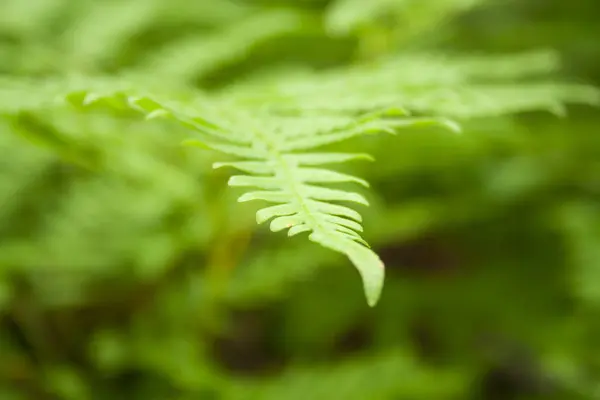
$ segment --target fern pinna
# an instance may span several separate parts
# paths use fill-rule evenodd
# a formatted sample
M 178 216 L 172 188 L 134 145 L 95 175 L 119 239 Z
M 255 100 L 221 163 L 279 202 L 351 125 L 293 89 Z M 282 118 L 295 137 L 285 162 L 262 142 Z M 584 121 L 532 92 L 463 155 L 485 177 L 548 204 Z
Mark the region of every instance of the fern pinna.
M 310 240 L 347 256 L 356 267 L 362 277 L 368 305 L 377 304 L 384 278 L 384 264 L 362 237 L 361 215 L 348 204 L 368 205 L 367 199 L 360 193 L 327 186 L 342 183 L 352 183 L 369 187 L 363 179 L 336 171 L 331 166 L 356 160 L 370 160 L 370 155 L 359 153 L 319 152 L 320 147 L 369 133 L 386 132 L 393 133 L 403 128 L 437 125 L 457 131 L 459 125 L 454 119 L 488 116 L 535 109 L 559 110 L 564 102 L 597 102 L 599 93 L 587 87 L 542 82 L 511 84 L 505 81 L 546 71 L 553 65 L 546 55 L 530 54 L 501 58 L 447 60 L 439 57 L 415 56 L 388 61 L 378 66 L 358 67 L 332 73 L 287 75 L 283 81 L 250 81 L 217 93 L 208 94 L 184 89 L 152 90 L 150 85 L 94 78 L 37 82 L 19 82 L 9 79 L 1 85 L 0 108 L 6 115 L 48 107 L 52 103 L 67 102 L 78 107 L 99 107 L 117 112 L 135 110 L 145 114 L 146 118 L 168 118 L 196 131 L 198 136 L 186 143 L 219 151 L 236 159 L 214 163 L 214 168 L 231 167 L 243 173 L 231 176 L 228 185 L 248 189 L 238 198 L 240 202 L 259 200 L 268 203 L 255 214 L 259 224 L 269 221 L 273 232 L 286 230 L 289 236 L 307 233 Z

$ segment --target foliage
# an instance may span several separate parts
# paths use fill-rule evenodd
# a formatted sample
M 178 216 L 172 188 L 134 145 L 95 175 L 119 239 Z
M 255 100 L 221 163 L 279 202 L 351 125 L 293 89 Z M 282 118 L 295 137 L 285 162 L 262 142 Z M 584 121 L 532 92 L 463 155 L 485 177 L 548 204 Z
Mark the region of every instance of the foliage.
M 331 202 L 353 202 L 368 206 L 368 201 L 359 193 L 313 185 L 355 182 L 368 187 L 366 180 L 327 169 L 325 165 L 342 163 L 370 156 L 363 154 L 341 153 L 313 153 L 314 149 L 367 133 L 388 132 L 425 125 L 446 125 L 458 132 L 455 122 L 425 117 L 411 117 L 401 106 L 420 113 L 466 117 L 493 116 L 508 112 L 547 107 L 562 110 L 564 100 L 595 102 L 599 97 L 597 92 L 589 88 L 545 83 L 510 85 L 500 83 L 480 84 L 469 82 L 475 77 L 483 77 L 493 68 L 492 77 L 517 76 L 548 67 L 531 56 L 509 59 L 457 60 L 452 62 L 413 55 L 378 65 L 330 72 L 323 77 L 310 75 L 271 84 L 265 88 L 255 83 L 249 88 L 227 91 L 213 100 L 210 95 L 184 94 L 185 102 L 130 88 L 125 84 L 82 78 L 74 82 L 34 82 L 21 85 L 9 78 L 5 85 L 6 111 L 17 114 L 49 106 L 47 100 L 66 98 L 77 105 L 87 106 L 101 101 L 113 108 L 139 110 L 148 118 L 168 117 L 203 134 L 206 138 L 194 143 L 241 158 L 245 161 L 212 164 L 214 168 L 232 167 L 251 175 L 234 175 L 229 180 L 229 186 L 258 188 L 237 198 L 239 202 L 260 200 L 276 204 L 259 210 L 256 217 L 258 224 L 271 220 L 270 229 L 275 232 L 287 229 L 289 237 L 308 231 L 310 240 L 348 256 L 362 276 L 368 303 L 374 306 L 379 298 L 383 282 L 384 265 L 360 235 L 362 218 L 355 210 Z
M 108 2 L 8 1 L 0 7 L 3 62 L 0 95 L 3 166 L 1 173 L 0 307 L 5 316 L 6 396 L 64 398 L 291 398 L 310 394 L 311 398 L 480 398 L 474 389 L 483 372 L 529 364 L 509 357 L 513 339 L 538 354 L 542 367 L 531 367 L 514 390 L 593 398 L 598 355 L 589 351 L 597 327 L 590 318 L 597 304 L 596 231 L 597 140 L 590 133 L 597 114 L 581 106 L 567 120 L 534 113 L 517 118 L 506 115 L 541 110 L 564 114 L 567 103 L 596 103 L 599 93 L 587 85 L 557 83 L 557 54 L 530 48 L 549 45 L 545 35 L 528 48 L 483 42 L 470 32 L 469 20 L 484 20 L 499 7 L 472 1 L 374 1 L 367 12 L 358 13 L 358 2 L 206 2 L 116 0 Z M 281 240 L 254 227 L 253 212 L 258 223 L 269 221 L 272 232 L 287 229 L 289 237 L 308 231 L 310 240 L 348 256 L 362 275 L 369 305 L 378 301 L 383 278 L 382 258 L 388 266 L 388 286 L 379 309 L 364 310 L 352 278 L 331 253 L 293 239 Z M 370 338 L 364 358 L 334 360 L 342 336 L 358 329 Z M 397 268 L 448 263 L 456 278 L 408 277 Z M 490 334 L 488 348 L 459 357 L 457 353 Z M 412 329 L 424 329 L 434 342 L 422 348 Z M 231 200 L 261 200 L 276 204 L 257 209 Z M 557 303 L 566 297 L 578 310 L 565 316 Z M 527 308 L 504 300 L 508 290 L 518 293 Z M 503 6 L 504 12 L 527 16 L 527 7 Z M 178 146 L 185 142 L 216 150 L 216 154 Z M 338 201 L 372 205 L 360 213 Z M 275 372 L 259 379 L 247 375 L 254 369 Z M 346 184 L 370 186 L 368 198 Z M 511 53 L 485 54 L 486 47 L 507 48 Z M 228 177 L 221 167 L 232 167 L 246 174 Z M 418 259 L 410 258 L 409 242 L 417 243 Z M 223 189 L 227 186 L 252 188 L 243 193 Z M 374 163 L 347 164 L 354 159 L 371 159 Z M 273 365 L 280 356 L 286 372 Z M 373 137 L 378 131 L 402 135 Z M 442 43 L 448 36 L 458 43 L 452 46 Z M 565 288 L 563 275 L 570 274 L 570 286 Z M 422 251 L 435 257 L 421 262 Z M 317 368 L 325 360 L 337 365 Z M 433 351 L 434 362 L 421 353 Z

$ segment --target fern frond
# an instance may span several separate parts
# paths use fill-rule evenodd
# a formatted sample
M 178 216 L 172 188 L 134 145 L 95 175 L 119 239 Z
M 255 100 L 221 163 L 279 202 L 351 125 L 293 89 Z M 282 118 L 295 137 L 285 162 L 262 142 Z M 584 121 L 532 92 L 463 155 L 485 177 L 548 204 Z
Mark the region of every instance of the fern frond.
M 571 103 L 600 104 L 600 91 L 587 85 L 558 83 L 550 81 L 531 81 L 533 76 L 549 74 L 557 67 L 556 57 L 546 51 L 508 56 L 451 58 L 434 55 L 411 55 L 400 57 L 375 65 L 363 65 L 348 69 L 324 74 L 304 75 L 295 79 L 270 85 L 263 96 L 255 87 L 239 87 L 225 92 L 222 96 L 237 98 L 242 105 L 259 104 L 282 113 L 321 115 L 325 113 L 348 114 L 353 115 L 400 105 L 408 110 L 427 115 L 435 115 L 453 118 L 465 118 L 485 117 L 537 110 L 561 111 L 564 104 Z M 521 78 L 528 78 L 527 82 L 516 81 Z
M 270 229 L 275 232 L 287 230 L 289 236 L 307 233 L 310 240 L 347 256 L 361 273 L 368 303 L 375 304 L 381 292 L 384 276 L 383 263 L 362 238 L 361 215 L 348 204 L 368 205 L 367 199 L 359 192 L 327 186 L 352 183 L 368 187 L 368 183 L 360 178 L 329 169 L 329 165 L 369 158 L 365 154 L 314 152 L 318 148 L 362 135 L 382 132 L 395 133 L 398 129 L 436 125 L 458 130 L 458 124 L 446 117 L 472 118 L 538 109 L 560 110 L 565 102 L 598 102 L 598 91 L 585 86 L 548 83 L 512 84 L 513 78 L 551 69 L 552 60 L 540 58 L 528 68 L 514 68 L 526 56 L 521 55 L 512 60 L 504 60 L 503 71 L 486 72 L 492 61 L 481 59 L 450 60 L 428 56 L 392 60 L 379 66 L 361 67 L 308 77 L 267 87 L 263 90 L 241 86 L 213 95 L 182 90 L 165 92 L 151 89 L 152 85 L 102 79 L 74 79 L 70 81 L 35 83 L 0 82 L 0 112 L 14 113 L 48 107 L 53 103 L 69 103 L 78 107 L 98 107 L 116 112 L 142 112 L 148 119 L 162 118 L 174 121 L 197 132 L 199 140 L 189 140 L 188 144 L 213 149 L 238 159 L 214 164 L 214 168 L 232 167 L 243 173 L 231 177 L 227 184 L 247 190 L 237 200 L 243 202 L 259 200 L 270 204 L 257 212 L 256 218 L 259 225 L 270 220 Z M 411 116 L 410 111 L 440 117 Z
M 367 183 L 359 178 L 326 169 L 324 165 L 368 158 L 361 154 L 323 153 L 294 153 L 293 149 L 307 150 L 324 144 L 360 134 L 361 130 L 356 130 L 347 135 L 341 136 L 335 131 L 306 137 L 301 144 L 289 142 L 271 126 L 268 118 L 256 118 L 255 114 L 217 110 L 212 113 L 212 120 L 196 115 L 181 103 L 170 100 L 163 101 L 147 95 L 139 95 L 132 91 L 125 93 L 117 83 L 112 91 L 82 92 L 78 90 L 65 96 L 70 103 L 79 106 L 103 105 L 113 109 L 131 109 L 143 112 L 148 117 L 159 116 L 172 119 L 196 130 L 203 135 L 202 145 L 245 160 L 240 162 L 215 164 L 215 168 L 230 166 L 253 175 L 233 175 L 229 181 L 229 186 L 254 188 L 238 198 L 240 202 L 260 200 L 276 204 L 257 211 L 257 222 L 262 223 L 270 220 L 270 229 L 275 232 L 287 229 L 290 237 L 307 231 L 310 240 L 346 255 L 357 268 L 363 279 L 368 302 L 372 306 L 377 302 L 382 288 L 384 273 L 383 264 L 375 253 L 369 249 L 360 234 L 362 230 L 360 214 L 349 207 L 331 202 L 347 202 L 369 205 L 364 196 L 356 192 L 324 187 L 318 184 L 357 182 L 366 187 Z M 13 105 L 13 110 L 27 108 L 25 104 Z M 43 103 L 32 102 L 29 107 L 44 107 Z M 221 119 L 213 119 L 223 113 L 228 117 Z M 267 121 L 262 127 L 260 121 Z M 107 87 L 105 82 L 100 86 Z

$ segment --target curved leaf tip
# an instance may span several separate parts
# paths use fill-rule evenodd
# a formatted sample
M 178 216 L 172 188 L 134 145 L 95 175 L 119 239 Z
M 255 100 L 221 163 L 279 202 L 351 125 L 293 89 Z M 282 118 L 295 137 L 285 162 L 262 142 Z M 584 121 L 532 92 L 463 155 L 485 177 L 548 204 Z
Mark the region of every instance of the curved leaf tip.
M 368 248 L 360 246 L 356 246 L 352 251 L 347 253 L 348 256 L 360 273 L 363 283 L 364 290 L 367 302 L 370 307 L 374 307 L 378 303 L 383 287 L 385 275 L 385 267 L 378 255 Z
M 370 307 L 374 307 L 378 302 L 383 288 L 385 276 L 385 268 L 383 263 L 377 254 L 370 249 L 354 241 L 346 239 L 341 239 L 337 240 L 318 233 L 312 233 L 309 237 L 310 240 L 331 249 L 346 255 L 357 269 L 362 279 L 365 294 L 367 302 Z

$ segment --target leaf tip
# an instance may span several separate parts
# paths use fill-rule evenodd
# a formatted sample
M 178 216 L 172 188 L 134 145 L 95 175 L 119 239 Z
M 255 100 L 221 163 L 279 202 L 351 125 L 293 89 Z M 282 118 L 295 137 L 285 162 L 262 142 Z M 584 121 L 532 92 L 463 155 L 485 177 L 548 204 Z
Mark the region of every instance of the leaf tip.
M 238 196 L 237 202 L 241 203 L 250 201 L 254 200 L 254 199 L 250 193 L 244 193 L 244 194 L 239 197 Z
M 364 280 L 364 284 L 365 294 L 366 300 L 369 307 L 375 307 L 378 303 L 380 299 L 383 288 L 385 271 L 385 267 L 382 261 L 380 259 L 378 265 L 375 267 L 380 270 L 374 273 L 379 276 L 371 281 Z

